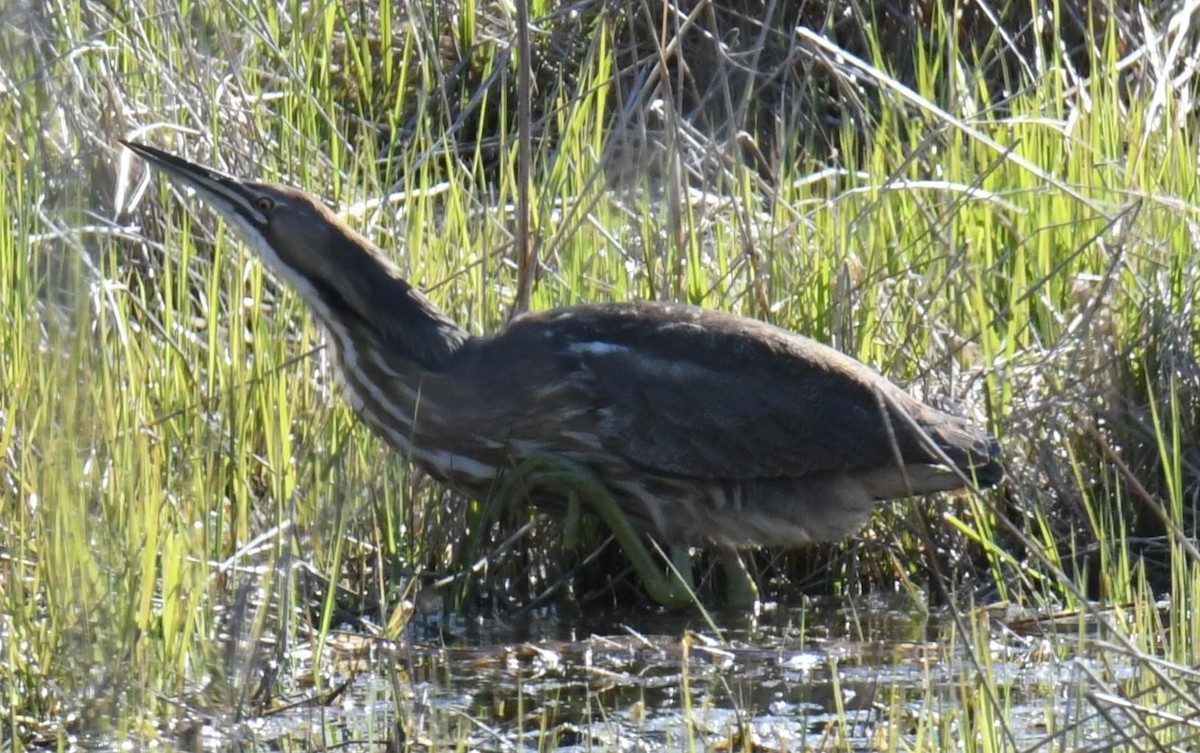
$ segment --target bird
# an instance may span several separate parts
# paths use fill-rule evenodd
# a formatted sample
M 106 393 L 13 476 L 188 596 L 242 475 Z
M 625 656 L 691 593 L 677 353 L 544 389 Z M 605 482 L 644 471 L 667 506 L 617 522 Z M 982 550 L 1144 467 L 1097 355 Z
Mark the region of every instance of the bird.
M 443 313 L 376 244 L 347 225 L 320 199 L 292 187 L 240 179 L 145 144 L 122 140 L 122 144 L 160 172 L 189 187 L 251 246 L 272 273 L 292 288 L 324 331 L 345 396 L 357 415 L 407 460 L 456 493 L 486 501 L 505 477 L 525 479 L 527 500 L 537 508 L 563 512 L 583 487 L 646 581 L 653 582 L 655 565 L 639 540 L 646 533 L 674 547 L 714 545 L 724 553 L 748 547 L 789 547 L 840 540 L 858 531 L 882 501 L 995 486 L 1004 477 L 999 441 L 971 420 L 927 405 L 866 364 L 806 336 L 751 318 L 681 303 L 646 301 L 587 303 L 520 314 L 492 334 L 474 335 Z M 673 580 L 651 596 L 668 604 L 681 599 Z M 572 476 L 588 481 L 571 489 Z

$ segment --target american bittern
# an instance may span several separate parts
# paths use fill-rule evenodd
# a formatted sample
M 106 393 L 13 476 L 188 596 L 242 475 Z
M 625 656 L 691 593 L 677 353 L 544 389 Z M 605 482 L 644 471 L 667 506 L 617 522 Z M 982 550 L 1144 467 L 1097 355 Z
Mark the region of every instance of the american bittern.
M 452 490 L 482 500 L 497 487 L 497 477 L 525 468 L 548 470 L 541 478 L 535 472 L 529 498 L 535 505 L 563 509 L 572 468 L 585 470 L 584 494 L 613 527 L 657 599 L 677 602 L 679 593 L 663 583 L 636 530 L 648 531 L 670 544 L 713 543 L 721 547 L 786 546 L 843 538 L 864 524 L 879 501 L 997 483 L 1003 475 L 997 441 L 982 428 L 920 402 L 869 367 L 820 343 L 759 321 L 686 305 L 647 302 L 580 305 L 522 315 L 491 336 L 473 336 L 436 308 L 373 243 L 344 224 L 322 202 L 293 188 L 240 180 L 142 144 L 122 142 L 150 164 L 192 188 L 257 251 L 270 269 L 297 290 L 326 332 L 349 399 L 357 414 L 403 455 Z

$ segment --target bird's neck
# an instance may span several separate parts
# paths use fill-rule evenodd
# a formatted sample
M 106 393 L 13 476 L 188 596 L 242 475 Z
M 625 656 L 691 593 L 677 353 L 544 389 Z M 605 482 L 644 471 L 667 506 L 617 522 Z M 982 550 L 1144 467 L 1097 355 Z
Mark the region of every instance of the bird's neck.
M 418 289 L 402 276 L 398 268 L 372 245 L 365 244 L 346 256 L 347 263 L 339 267 L 337 272 L 319 281 L 311 280 L 316 298 L 312 307 L 330 335 L 337 338 L 340 349 L 350 347 L 360 351 L 368 348 L 390 363 L 408 362 L 423 370 L 436 371 L 445 367 L 449 360 L 470 338 L 468 333 L 438 308 Z

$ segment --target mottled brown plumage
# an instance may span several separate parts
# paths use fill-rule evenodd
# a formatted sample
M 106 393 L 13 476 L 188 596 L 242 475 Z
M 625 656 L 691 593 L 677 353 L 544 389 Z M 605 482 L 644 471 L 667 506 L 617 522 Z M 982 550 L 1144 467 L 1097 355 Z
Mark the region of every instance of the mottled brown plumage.
M 668 542 L 744 545 L 790 545 L 841 538 L 863 525 L 877 501 L 964 488 L 971 477 L 980 487 L 994 484 L 1003 476 L 996 440 L 971 422 L 928 407 L 861 363 L 815 341 L 761 322 L 690 306 L 650 302 L 583 305 L 523 315 L 495 334 L 474 338 L 434 307 L 373 244 L 341 223 L 321 202 L 291 188 L 240 181 L 141 144 L 126 144 L 150 163 L 193 187 L 256 249 L 271 269 L 298 291 L 327 332 L 351 403 L 362 418 L 402 453 L 431 475 L 465 495 L 484 499 L 496 486 L 496 477 L 541 453 L 562 457 L 586 467 L 603 481 L 627 515 Z M 534 502 L 549 507 L 562 505 L 561 489 L 535 491 Z

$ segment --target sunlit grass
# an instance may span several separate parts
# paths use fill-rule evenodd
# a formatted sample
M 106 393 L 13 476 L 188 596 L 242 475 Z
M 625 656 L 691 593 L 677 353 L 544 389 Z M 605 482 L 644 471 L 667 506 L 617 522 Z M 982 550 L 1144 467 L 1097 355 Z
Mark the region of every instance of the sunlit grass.
M 53 17 L 27 12 L 34 37 L 0 27 L 0 116 L 6 140 L 0 159 L 0 407 L 0 695 L 5 739 L 64 743 L 71 734 L 147 740 L 172 734 L 168 722 L 198 709 L 252 715 L 302 662 L 288 650 L 358 616 L 384 626 L 437 577 L 453 581 L 443 603 L 468 608 L 481 591 L 521 598 L 551 585 L 580 555 L 563 551 L 550 523 L 534 529 L 517 551 L 463 546 L 482 512 L 409 473 L 339 400 L 319 340 L 297 297 L 268 280 L 258 262 L 185 193 L 121 160 L 115 139 L 132 135 L 239 174 L 296 184 L 344 208 L 347 221 L 382 244 L 441 307 L 476 334 L 493 330 L 508 317 L 515 289 L 516 142 L 507 118 L 515 88 L 483 84 L 515 76 L 505 45 L 511 21 L 480 6 L 399 6 L 383 0 L 369 17 L 358 4 L 141 4 L 111 18 L 69 3 Z M 629 109 L 611 82 L 618 69 L 616 20 L 603 15 L 577 45 L 582 62 L 575 80 L 538 80 L 552 139 L 535 149 L 532 221 L 543 265 L 533 307 L 646 297 L 683 300 L 766 319 L 833 344 L 931 396 L 947 394 L 1002 438 L 1011 477 L 1005 492 L 893 507 L 853 546 L 859 558 L 831 559 L 830 591 L 875 586 L 916 592 L 939 562 L 949 597 L 1007 597 L 1034 607 L 1079 609 L 1080 625 L 1068 648 L 1082 651 L 1090 598 L 1115 607 L 1121 648 L 1192 665 L 1196 659 L 1197 556 L 1183 533 L 1194 529 L 1196 427 L 1197 143 L 1176 89 L 1132 90 L 1117 68 L 1117 41 L 1106 39 L 1087 81 L 1067 80 L 1059 67 L 990 110 L 997 97 L 983 75 L 947 76 L 948 40 L 922 53 L 907 101 L 884 72 L 882 51 L 855 73 L 875 98 L 872 122 L 843 124 L 837 158 L 791 146 L 769 182 L 732 147 L 712 140 L 688 153 L 685 139 L 613 156 L 613 134 L 656 106 L 655 124 L 679 115 L 669 97 Z M 1003 749 L 1004 690 L 965 674 L 957 708 L 902 737 L 911 750 Z M 990 656 L 987 621 L 945 641 L 943 659 Z M 444 740 L 468 734 L 453 717 L 429 720 Z M 469 74 L 479 87 L 439 88 L 452 76 Z M 1143 670 L 1131 686 L 1154 689 L 1158 676 Z M 903 525 L 917 509 L 930 525 Z

